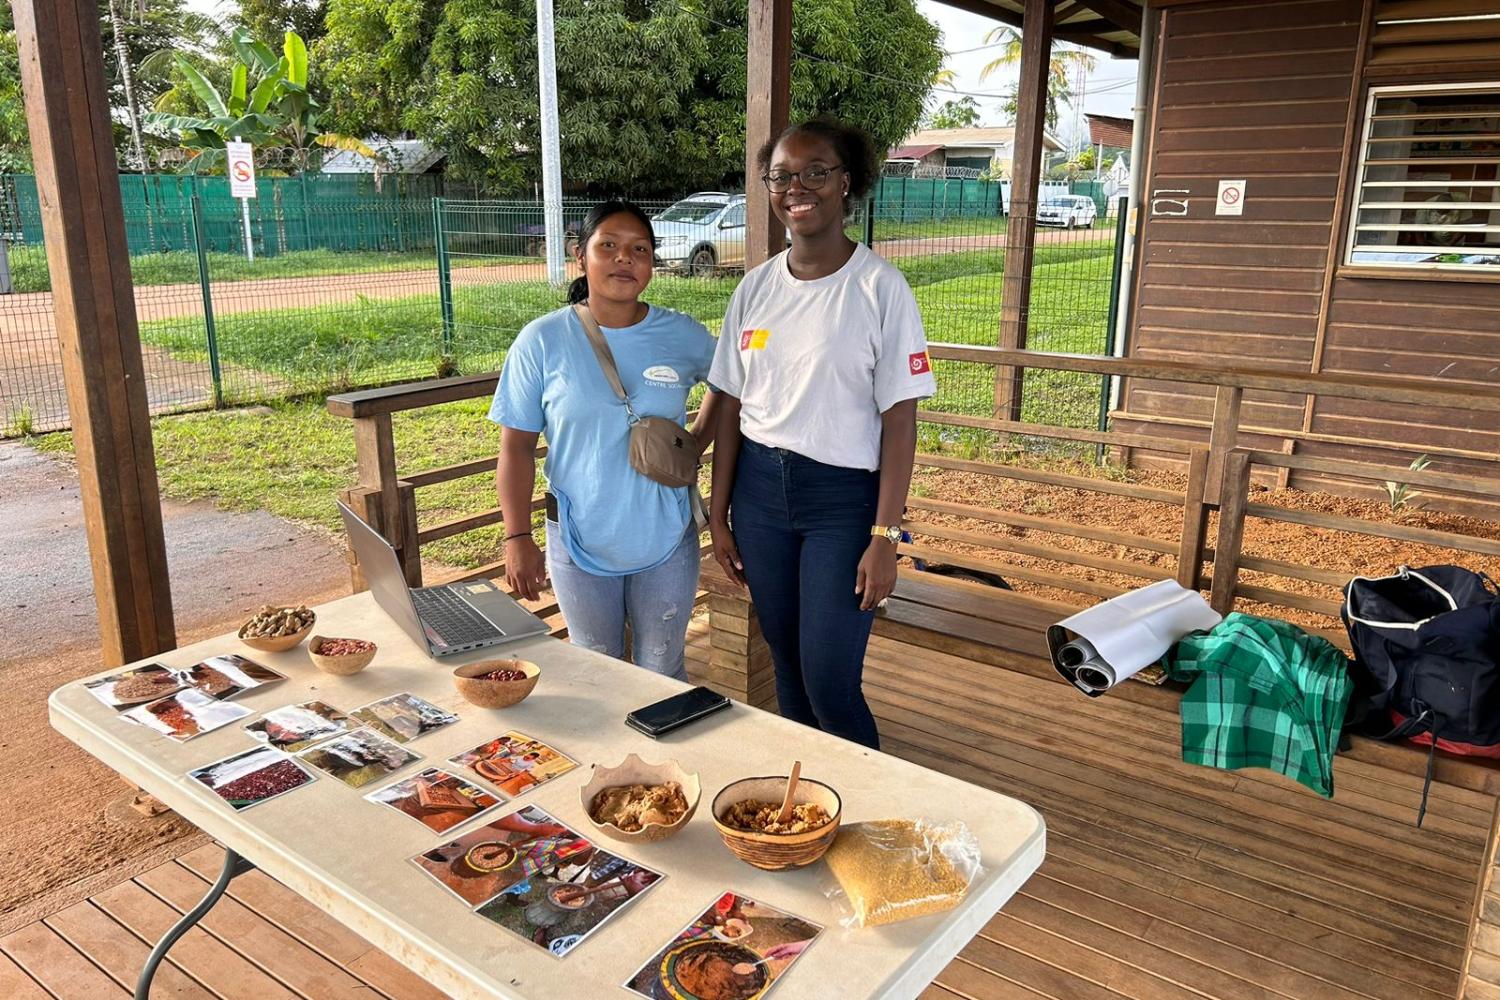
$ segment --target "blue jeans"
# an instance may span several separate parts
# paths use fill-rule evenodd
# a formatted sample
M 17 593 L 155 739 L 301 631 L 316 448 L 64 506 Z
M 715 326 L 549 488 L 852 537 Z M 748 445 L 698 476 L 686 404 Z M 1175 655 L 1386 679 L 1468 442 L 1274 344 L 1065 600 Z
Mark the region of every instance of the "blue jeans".
M 784 449 L 768 448 L 747 438 L 742 441 L 731 505 L 732 528 L 757 616 L 774 661 L 778 703 L 781 715 L 878 750 L 876 723 L 862 693 L 862 669 L 874 612 L 861 611 L 855 589 L 858 563 L 869 544 L 877 509 L 879 473 L 831 466 Z
M 700 560 L 698 534 L 690 524 L 677 548 L 664 563 L 642 572 L 620 577 L 597 576 L 574 565 L 561 541 L 559 525 L 549 520 L 546 525 L 546 563 L 553 588 L 572 643 L 623 660 L 628 622 L 634 663 L 666 676 L 685 681 L 685 633 L 693 612 L 698 583 Z

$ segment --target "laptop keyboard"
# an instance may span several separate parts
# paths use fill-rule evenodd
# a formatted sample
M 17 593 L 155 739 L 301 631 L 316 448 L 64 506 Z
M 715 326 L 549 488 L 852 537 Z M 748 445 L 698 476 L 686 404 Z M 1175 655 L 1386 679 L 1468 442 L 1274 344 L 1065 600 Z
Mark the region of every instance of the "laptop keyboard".
M 459 646 L 503 636 L 504 632 L 450 590 L 443 588 L 412 590 L 411 595 L 422 623 L 438 634 L 448 646 Z

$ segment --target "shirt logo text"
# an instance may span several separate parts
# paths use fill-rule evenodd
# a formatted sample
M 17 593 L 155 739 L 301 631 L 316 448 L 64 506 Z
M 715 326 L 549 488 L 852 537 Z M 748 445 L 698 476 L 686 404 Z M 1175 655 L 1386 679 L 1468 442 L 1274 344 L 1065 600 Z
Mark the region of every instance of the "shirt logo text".
M 643 373 L 644 380 L 650 385 L 669 388 L 679 387 L 681 383 L 680 375 L 673 367 L 665 365 L 658 365 L 647 368 Z

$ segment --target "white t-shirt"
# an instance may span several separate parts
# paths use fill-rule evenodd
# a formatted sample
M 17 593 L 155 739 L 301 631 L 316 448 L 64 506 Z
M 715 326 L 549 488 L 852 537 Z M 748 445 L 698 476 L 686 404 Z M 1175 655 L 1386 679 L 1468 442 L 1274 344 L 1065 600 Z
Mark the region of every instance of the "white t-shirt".
M 936 390 L 921 320 L 913 293 L 901 272 L 861 243 L 840 270 L 819 279 L 799 280 L 790 273 L 786 251 L 749 272 L 730 299 L 709 378 L 710 385 L 741 399 L 741 433 L 762 445 L 787 449 L 829 465 L 874 471 L 880 466 L 881 414 L 898 402 L 931 397 Z

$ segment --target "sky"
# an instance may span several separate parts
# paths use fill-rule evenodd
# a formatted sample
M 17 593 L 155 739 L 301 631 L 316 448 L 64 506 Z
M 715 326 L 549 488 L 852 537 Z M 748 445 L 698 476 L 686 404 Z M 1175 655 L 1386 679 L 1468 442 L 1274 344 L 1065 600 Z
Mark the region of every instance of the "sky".
M 985 44 L 984 35 L 999 22 L 944 5 L 933 0 L 918 0 L 917 8 L 943 31 L 943 47 L 950 53 L 944 65 L 955 72 L 954 88 L 961 92 L 996 95 L 992 97 L 977 97 L 984 125 L 999 125 L 1007 123 L 1001 108 L 1004 94 L 1018 75 L 1014 67 L 998 71 L 982 82 L 980 76 L 983 67 L 1000 53 L 998 48 L 970 51 Z M 1120 60 L 1099 51 L 1097 65 L 1086 84 L 1083 108 L 1088 112 L 1128 118 L 1132 117 L 1137 67 L 1136 60 Z M 1070 133 L 1071 110 L 1063 107 L 1058 132 Z M 937 103 L 943 99 L 939 89 Z

